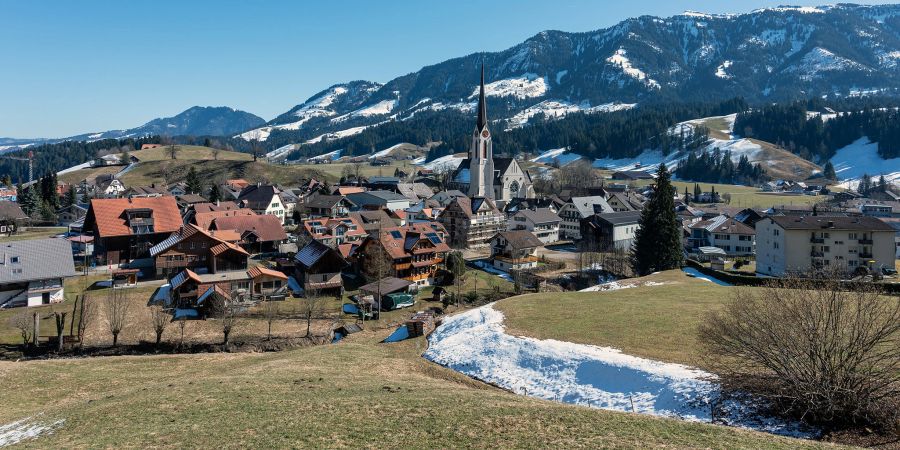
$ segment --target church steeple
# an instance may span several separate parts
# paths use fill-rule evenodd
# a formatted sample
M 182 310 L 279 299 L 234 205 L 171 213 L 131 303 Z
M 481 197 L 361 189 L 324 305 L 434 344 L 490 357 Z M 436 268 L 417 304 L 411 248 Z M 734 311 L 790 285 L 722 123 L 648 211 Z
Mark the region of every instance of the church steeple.
M 486 105 L 485 96 L 484 79 L 485 81 L 484 72 L 484 64 L 482 61 L 481 70 L 480 90 L 479 97 L 477 120 L 477 124 L 476 127 L 479 132 L 483 130 L 487 125 L 487 120 Z

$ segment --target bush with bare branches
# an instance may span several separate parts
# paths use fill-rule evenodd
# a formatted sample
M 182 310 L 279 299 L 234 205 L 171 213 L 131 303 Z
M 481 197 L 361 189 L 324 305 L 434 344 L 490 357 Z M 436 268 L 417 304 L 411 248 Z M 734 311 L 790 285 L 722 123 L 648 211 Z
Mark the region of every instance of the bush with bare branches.
M 773 412 L 799 418 L 808 423 L 832 429 L 874 426 L 887 431 L 900 425 L 900 299 L 881 295 L 874 287 L 853 291 L 842 290 L 839 282 L 829 279 L 812 281 L 796 278 L 777 281 L 758 289 L 740 289 L 722 310 L 711 314 L 700 330 L 700 339 L 727 393 L 749 394 Z
M 105 316 L 108 328 L 113 338 L 113 346 L 118 345 L 118 338 L 122 330 L 128 325 L 130 304 L 130 300 L 125 291 L 117 289 L 110 289 L 103 303 Z
M 23 345 L 28 345 L 32 338 L 32 334 L 34 322 L 32 314 L 28 311 L 24 309 L 11 317 L 10 316 L 9 323 L 11 327 L 18 329 L 23 340 Z
M 165 330 L 171 321 L 171 315 L 162 305 L 156 304 L 149 308 L 150 319 L 153 330 L 155 334 L 155 345 L 160 346 L 162 336 Z

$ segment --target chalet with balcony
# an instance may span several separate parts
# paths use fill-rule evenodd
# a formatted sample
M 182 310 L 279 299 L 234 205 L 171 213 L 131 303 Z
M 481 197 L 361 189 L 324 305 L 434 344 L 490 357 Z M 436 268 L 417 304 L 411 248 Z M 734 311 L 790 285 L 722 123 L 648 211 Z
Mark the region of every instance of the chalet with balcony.
M 437 224 L 423 223 L 413 223 L 406 226 L 382 229 L 380 235 L 367 238 L 356 251 L 359 267 L 369 275 L 375 275 L 372 271 L 377 265 L 386 263 L 389 267 L 385 274 L 409 281 L 420 286 L 430 285 L 438 268 L 444 261 L 450 249 L 445 240 L 445 234 Z
M 336 295 L 343 295 L 343 282 L 341 274 L 349 265 L 346 259 L 335 249 L 317 241 L 313 240 L 295 254 L 295 278 L 305 292 L 332 293 Z
M 249 255 L 242 247 L 217 237 L 215 232 L 206 231 L 195 225 L 188 224 L 182 227 L 178 232 L 174 233 L 168 238 L 150 249 L 150 254 L 153 259 L 157 277 L 165 277 L 173 275 L 185 269 L 190 269 L 197 273 L 213 273 L 238 270 L 246 270 Z
M 540 240 L 544 244 L 549 244 L 559 240 L 561 218 L 547 208 L 539 208 L 534 210 L 527 209 L 521 210 L 513 215 L 508 224 L 508 230 L 526 230 L 530 232 Z
M 491 260 L 494 267 L 503 271 L 531 269 L 537 267 L 538 259 L 535 252 L 544 244 L 531 232 L 520 228 L 520 230 L 503 231 L 496 234 L 490 241 L 491 253 Z
M 716 247 L 724 250 L 727 256 L 752 256 L 755 252 L 755 230 L 734 218 L 721 215 L 711 219 L 698 222 L 690 226 L 691 235 L 687 242 L 690 250 L 696 250 L 702 247 Z
M 352 216 L 351 217 L 335 218 L 326 218 L 308 219 L 302 223 L 301 233 L 332 248 L 337 248 L 339 245 L 347 243 L 349 244 L 361 242 L 368 234 L 362 225 Z
M 172 234 L 180 230 L 182 222 L 175 198 L 170 196 L 161 197 L 104 199 L 92 199 L 84 220 L 83 232 L 94 237 L 94 255 L 100 264 L 108 264 L 112 265 L 150 257 L 150 248 L 166 239 Z
M 302 204 L 302 211 L 305 217 L 311 218 L 332 217 L 330 218 L 345 217 L 349 214 L 351 208 L 355 208 L 355 204 L 342 195 L 327 195 L 316 192 L 307 197 Z
M 239 215 L 216 218 L 210 225 L 209 229 L 218 232 L 225 232 L 229 229 L 240 237 L 238 244 L 249 252 L 254 253 L 276 252 L 280 244 L 287 240 L 287 235 L 282 226 L 281 220 L 272 215 Z
M 0 308 L 23 306 L 40 306 L 64 301 L 64 283 L 65 279 L 76 275 L 70 244 L 66 239 L 50 238 L 14 241 L 0 244 Z

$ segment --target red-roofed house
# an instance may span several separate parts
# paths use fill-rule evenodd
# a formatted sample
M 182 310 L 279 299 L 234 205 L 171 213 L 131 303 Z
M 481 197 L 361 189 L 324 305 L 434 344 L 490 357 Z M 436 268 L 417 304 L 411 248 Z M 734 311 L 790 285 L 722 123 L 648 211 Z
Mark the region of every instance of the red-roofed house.
M 162 241 L 181 228 L 182 224 L 180 213 L 175 198 L 170 196 L 161 197 L 102 199 L 92 199 L 84 223 L 83 230 L 95 238 L 94 256 L 102 264 L 116 264 L 149 257 L 150 248 Z
M 213 273 L 237 270 L 246 270 L 249 254 L 239 246 L 222 239 L 194 225 L 185 225 L 182 229 L 150 249 L 150 254 L 154 259 L 156 275 L 160 277 L 173 275 L 186 268 L 198 273 Z
M 362 225 L 355 217 L 347 217 L 345 218 L 329 218 L 309 219 L 303 222 L 301 230 L 306 235 L 332 248 L 337 248 L 340 244 L 358 242 L 365 238 L 368 234 Z
M 366 239 L 356 252 L 360 267 L 365 270 L 374 268 L 377 260 L 386 256 L 391 261 L 390 268 L 385 276 L 394 276 L 424 286 L 430 285 L 433 281 L 438 266 L 442 264 L 450 249 L 445 241 L 446 236 L 441 227 L 430 223 L 415 223 L 400 227 L 385 228 L 381 230 L 380 237 L 376 234 Z
M 277 251 L 279 245 L 287 240 L 287 235 L 283 229 L 281 220 L 277 217 L 272 215 L 248 215 L 244 216 L 235 216 L 223 217 L 215 219 L 210 226 L 210 230 L 220 232 L 224 230 L 233 230 L 239 234 L 241 239 L 238 243 L 248 251 L 259 253 Z

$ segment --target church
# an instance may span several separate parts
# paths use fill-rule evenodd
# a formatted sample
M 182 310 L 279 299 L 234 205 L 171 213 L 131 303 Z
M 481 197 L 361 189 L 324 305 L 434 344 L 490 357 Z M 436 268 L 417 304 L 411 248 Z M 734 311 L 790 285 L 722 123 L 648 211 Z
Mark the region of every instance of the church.
M 514 158 L 494 158 L 492 148 L 492 137 L 488 127 L 485 93 L 484 76 L 484 67 L 482 63 L 479 99 L 477 109 L 477 121 L 473 136 L 468 158 L 462 161 L 453 174 L 452 181 L 452 187 L 461 191 L 466 192 L 469 197 L 483 197 L 503 203 L 518 198 L 534 198 L 535 196 L 531 178 L 527 171 L 523 169 Z

